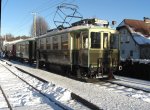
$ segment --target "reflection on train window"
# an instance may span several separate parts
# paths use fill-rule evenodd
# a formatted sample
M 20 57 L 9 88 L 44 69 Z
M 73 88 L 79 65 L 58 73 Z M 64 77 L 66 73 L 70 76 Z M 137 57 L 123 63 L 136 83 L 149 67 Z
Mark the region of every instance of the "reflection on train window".
M 108 48 L 108 33 L 104 33 L 103 36 L 103 45 L 104 49 Z
M 82 35 L 83 39 L 83 48 L 88 48 L 88 37 L 87 33 L 83 33 Z
M 67 34 L 65 34 L 61 36 L 61 46 L 62 50 L 67 50 L 68 48 L 68 38 Z
M 101 43 L 100 34 L 99 32 L 91 32 L 91 48 L 101 48 L 100 43 Z

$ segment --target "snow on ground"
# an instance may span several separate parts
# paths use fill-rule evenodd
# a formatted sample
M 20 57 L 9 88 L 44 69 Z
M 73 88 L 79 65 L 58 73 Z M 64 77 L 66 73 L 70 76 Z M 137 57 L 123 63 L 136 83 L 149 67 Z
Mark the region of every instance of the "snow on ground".
M 59 85 L 64 88 L 68 88 L 68 90 L 69 90 L 83 98 L 96 105 L 101 109 L 108 110 L 114 110 L 112 109 L 119 110 L 149 110 L 150 108 L 150 103 L 149 103 L 138 98 L 131 97 L 130 95 L 122 94 L 119 91 L 125 87 L 118 87 L 118 92 L 114 91 L 114 88 L 110 87 L 109 88 L 104 85 L 104 86 L 92 84 L 93 83 L 85 83 L 77 81 L 58 75 L 48 72 L 38 69 L 34 69 L 30 67 L 27 67 L 15 64 L 17 65 L 14 65 L 22 69 L 37 76 L 44 79 L 57 85 Z M 125 89 L 126 91 L 130 91 L 133 89 L 127 88 L 129 89 Z M 125 91 L 124 93 L 126 93 Z
M 34 90 L 25 83 L 23 82 L 11 73 L 5 68 L 1 65 L 0 66 L 0 75 L 1 73 L 0 80 L 0 84 L 3 89 L 3 90 L 7 97 L 12 107 L 30 106 L 38 105 L 40 104 L 43 105 L 41 104 L 51 105 L 51 107 L 53 103 L 51 102 L 46 98 L 36 91 Z M 0 108 L 5 108 L 2 106 L 2 102 L 0 102 Z M 54 107 L 53 105 L 54 109 L 58 109 L 60 110 L 60 108 L 56 106 Z
M 27 109 L 31 107 L 26 107 L 27 106 L 39 105 L 43 106 L 44 103 L 45 107 L 47 105 L 51 105 L 55 109 L 59 109 L 58 107 L 50 102 L 46 99 L 40 94 L 37 91 L 33 90 L 32 89 L 30 86 L 26 85 L 26 83 L 20 83 L 20 80 L 16 80 L 16 77 L 9 72 L 8 76 L 6 73 L 8 72 L 2 70 L 2 72 L 0 69 L 0 72 L 3 77 L 0 77 L 0 84 L 2 84 L 5 89 L 5 90 L 10 97 L 9 96 L 9 100 L 14 104 L 11 106 L 21 109 L 22 106 L 25 106 L 26 108 Z M 66 89 L 56 85 L 53 83 L 52 82 L 48 83 L 44 83 L 34 78 L 27 74 L 25 74 L 17 70 L 15 67 L 11 66 L 11 67 L 3 63 L 4 65 L 8 67 L 17 75 L 25 80 L 40 91 L 45 94 L 50 98 L 54 100 L 58 103 L 66 107 L 68 108 L 66 109 L 80 109 L 84 110 L 84 109 L 88 110 L 89 109 L 76 101 L 71 99 L 71 92 Z M 7 83 L 11 80 L 10 84 Z M 0 68 L 2 67 L 1 65 Z M 0 104 L 1 106 L 1 102 Z
M 97 85 L 90 83 L 85 83 L 77 81 L 58 75 L 48 72 L 38 69 L 34 69 L 32 68 L 19 65 L 16 64 L 15 66 L 16 66 L 23 69 L 24 70 L 48 81 L 51 82 L 56 85 L 60 85 L 60 87 L 66 88 L 74 93 L 78 95 L 84 99 L 96 105 L 101 109 L 108 110 L 146 110 L 150 110 L 150 104 L 148 101 L 144 101 L 136 97 L 139 97 L 139 95 L 134 94 L 132 98 L 131 95 L 127 95 L 128 92 L 124 92 L 127 91 L 133 91 L 132 88 L 128 88 L 126 89 L 122 86 L 117 87 L 116 85 L 111 85 L 108 83 L 105 85 Z M 138 93 L 142 93 L 142 91 L 138 91 Z M 125 90 L 123 91 L 123 93 L 121 89 Z M 113 87 L 108 87 L 111 86 Z M 114 87 L 116 88 L 113 88 Z M 116 89 L 117 88 L 119 89 Z

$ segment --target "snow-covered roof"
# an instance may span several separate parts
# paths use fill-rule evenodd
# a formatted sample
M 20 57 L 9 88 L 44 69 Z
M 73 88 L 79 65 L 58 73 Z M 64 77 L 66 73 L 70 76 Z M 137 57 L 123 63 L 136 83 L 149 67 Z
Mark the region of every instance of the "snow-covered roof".
M 75 26 L 61 30 L 57 30 L 57 29 L 53 31 L 51 31 L 45 34 L 35 38 L 37 38 L 37 39 L 49 36 L 57 35 L 57 34 L 70 32 L 73 31 L 81 30 L 88 29 L 93 29 L 91 28 L 95 29 L 93 28 L 98 29 L 109 29 L 113 32 L 117 32 L 115 30 L 108 26 L 108 27 L 101 26 L 97 26 L 89 24 L 85 24 L 87 25 L 83 25 Z
M 150 39 L 147 38 L 143 36 L 138 34 L 139 33 L 136 33 L 132 34 L 134 39 L 137 43 L 141 45 L 148 44 L 150 45 Z
M 149 25 L 143 21 L 139 20 L 134 20 L 126 19 L 124 20 L 119 24 L 117 28 L 118 30 L 122 27 L 126 27 L 130 32 L 132 34 L 133 38 L 137 44 L 142 45 L 150 45 L 150 25 Z
M 145 37 L 149 37 L 150 35 L 150 23 L 148 22 L 143 21 L 145 20 L 138 20 L 128 19 L 124 19 L 118 26 L 117 28 L 120 28 L 124 26 L 128 26 L 132 28 L 135 32 L 139 32 L 143 34 Z

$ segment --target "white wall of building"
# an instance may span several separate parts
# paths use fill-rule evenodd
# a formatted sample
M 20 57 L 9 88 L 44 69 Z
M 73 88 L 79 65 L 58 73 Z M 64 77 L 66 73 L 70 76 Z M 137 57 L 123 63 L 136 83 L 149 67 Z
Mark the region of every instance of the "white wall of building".
M 120 46 L 120 50 L 121 58 L 125 59 L 129 57 L 130 55 L 131 58 L 138 59 L 140 58 L 140 53 L 139 46 L 136 44 L 128 30 L 125 28 L 123 28 L 119 30 L 120 32 L 120 38 L 121 36 L 120 41 L 121 39 L 120 43 L 121 42 Z

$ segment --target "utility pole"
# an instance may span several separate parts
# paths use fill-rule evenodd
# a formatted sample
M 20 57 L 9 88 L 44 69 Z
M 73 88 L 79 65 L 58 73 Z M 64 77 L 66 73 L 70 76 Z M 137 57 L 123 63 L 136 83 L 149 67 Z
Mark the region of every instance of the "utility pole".
M 36 17 L 37 13 L 36 12 L 32 12 L 33 16 L 33 21 L 34 33 L 34 37 L 36 37 Z

